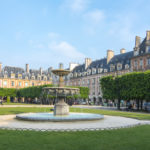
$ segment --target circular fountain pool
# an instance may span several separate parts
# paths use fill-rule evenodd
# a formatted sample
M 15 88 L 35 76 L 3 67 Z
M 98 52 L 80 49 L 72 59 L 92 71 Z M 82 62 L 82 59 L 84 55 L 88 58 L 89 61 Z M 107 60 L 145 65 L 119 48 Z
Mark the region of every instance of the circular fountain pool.
M 83 113 L 70 113 L 69 115 L 65 116 L 54 116 L 53 113 L 23 113 L 25 114 L 20 114 L 16 115 L 16 118 L 19 119 L 23 120 L 38 121 L 51 121 L 55 122 L 76 121 L 84 121 L 88 120 L 86 121 L 93 120 L 99 120 L 104 118 L 104 116 L 99 114 Z

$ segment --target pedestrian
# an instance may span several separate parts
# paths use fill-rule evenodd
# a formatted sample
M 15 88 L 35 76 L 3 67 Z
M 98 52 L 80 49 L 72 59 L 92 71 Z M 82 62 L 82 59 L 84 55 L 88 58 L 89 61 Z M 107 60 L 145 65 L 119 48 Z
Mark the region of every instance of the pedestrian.
M 3 105 L 3 102 L 0 98 L 0 104 Z

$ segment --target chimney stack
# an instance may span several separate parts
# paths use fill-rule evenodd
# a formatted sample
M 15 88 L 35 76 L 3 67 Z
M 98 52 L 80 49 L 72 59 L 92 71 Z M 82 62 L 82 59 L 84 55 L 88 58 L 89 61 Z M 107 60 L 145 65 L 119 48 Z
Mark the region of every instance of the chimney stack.
M 136 36 L 135 41 L 135 48 L 138 48 L 141 42 L 141 38 L 138 36 Z
M 150 40 L 150 31 L 147 31 L 146 38 L 147 42 L 148 41 Z
M 91 63 L 93 61 L 89 58 L 85 58 L 85 68 L 86 70 Z
M 42 68 L 40 66 L 40 75 L 42 75 Z
M 120 54 L 122 54 L 126 52 L 126 51 L 123 47 L 120 51 Z
M 29 73 L 29 64 L 26 64 L 26 73 Z
M 107 64 L 108 64 L 110 60 L 114 57 L 114 51 L 112 50 L 107 50 Z

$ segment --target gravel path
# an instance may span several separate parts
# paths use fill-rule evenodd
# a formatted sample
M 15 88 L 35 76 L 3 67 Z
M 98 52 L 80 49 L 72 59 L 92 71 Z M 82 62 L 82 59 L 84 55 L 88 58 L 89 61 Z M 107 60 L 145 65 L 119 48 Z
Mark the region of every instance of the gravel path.
M 86 121 L 68 122 L 44 122 L 28 121 L 24 121 L 15 119 L 15 115 L 4 115 L 0 116 L 0 128 L 5 129 L 10 129 L 29 130 L 40 130 L 45 131 L 50 130 L 50 131 L 54 130 L 55 131 L 57 130 L 62 131 L 66 130 L 69 131 L 88 130 L 97 130 L 114 129 L 123 128 L 135 126 L 137 125 L 148 124 L 150 125 L 150 121 L 143 121 L 129 118 L 112 116 L 104 116 L 104 119 L 96 121 Z

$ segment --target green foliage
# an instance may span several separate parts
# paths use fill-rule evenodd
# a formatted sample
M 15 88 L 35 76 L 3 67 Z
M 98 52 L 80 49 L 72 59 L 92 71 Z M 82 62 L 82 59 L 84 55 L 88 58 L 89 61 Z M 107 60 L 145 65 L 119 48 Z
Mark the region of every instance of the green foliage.
M 17 90 L 16 89 L 8 88 L 0 88 L 0 96 L 3 97 L 5 96 L 16 97 L 17 93 Z
M 41 93 L 42 93 L 42 89 L 45 87 L 50 87 L 54 86 L 50 84 L 50 85 L 35 86 L 21 89 L 18 90 L 17 95 L 19 97 L 33 98 L 40 97 Z
M 115 77 L 111 76 L 104 77 L 100 79 L 100 82 L 103 94 L 103 98 L 113 100 L 113 99 L 136 100 L 145 100 L 149 101 L 150 99 L 150 71 L 145 71 L 147 72 L 138 72 L 130 73 L 120 76 Z
M 10 103 L 10 96 L 7 96 L 7 103 Z
M 73 98 L 77 99 L 78 98 L 87 99 L 89 96 L 89 88 L 87 87 L 78 87 L 68 86 L 71 88 L 79 88 L 80 92 L 80 94 L 78 95 L 71 96 L 67 96 L 67 98 Z

